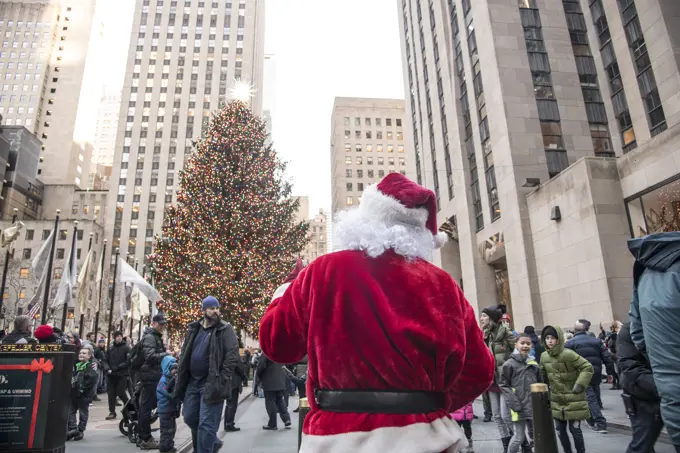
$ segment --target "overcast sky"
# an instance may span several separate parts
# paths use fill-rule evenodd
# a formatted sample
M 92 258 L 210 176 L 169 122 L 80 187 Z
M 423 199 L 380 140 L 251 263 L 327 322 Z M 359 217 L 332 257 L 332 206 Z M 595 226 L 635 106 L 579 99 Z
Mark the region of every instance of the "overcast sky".
M 293 181 L 295 195 L 309 195 L 311 215 L 321 207 L 329 211 L 331 203 L 330 152 L 330 130 L 333 101 L 336 96 L 404 98 L 396 0 L 267 0 L 266 33 L 266 53 L 274 54 L 276 61 L 276 111 L 273 120 L 273 136 L 275 148 L 289 164 L 288 173 Z
M 276 108 L 273 119 L 274 147 L 289 164 L 287 172 L 294 185 L 294 195 L 309 195 L 311 215 L 322 207 L 330 212 L 331 201 L 330 168 L 330 122 L 333 103 L 335 96 L 364 97 L 404 98 L 396 0 L 267 0 L 265 53 L 274 55 L 276 63 L 275 98 Z M 97 21 L 105 22 L 106 50 L 108 60 L 117 62 L 104 73 L 105 83 L 115 88 L 122 87 L 135 0 L 104 0 L 98 4 Z

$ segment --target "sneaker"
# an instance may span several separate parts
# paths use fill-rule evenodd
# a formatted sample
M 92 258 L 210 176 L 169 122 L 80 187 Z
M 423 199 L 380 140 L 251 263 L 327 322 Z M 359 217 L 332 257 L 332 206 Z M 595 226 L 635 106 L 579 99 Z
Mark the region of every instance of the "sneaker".
M 83 439 L 84 437 L 84 436 L 83 432 L 79 431 L 74 435 L 73 440 L 75 441 L 79 441 Z
M 226 428 L 225 426 L 225 431 L 228 432 L 237 432 L 241 430 L 242 429 L 234 426 L 227 426 Z
M 277 431 L 278 429 L 275 425 L 274 427 L 267 425 L 265 425 L 261 428 L 264 430 Z
M 106 420 L 113 420 L 117 418 L 117 415 L 113 412 L 109 414 L 106 418 Z
M 140 448 L 143 450 L 155 450 L 159 449 L 159 445 L 157 440 L 152 437 L 149 438 L 149 439 L 140 443 Z
M 69 430 L 67 434 L 67 440 L 71 440 L 76 436 L 79 431 L 76 429 L 72 430 Z
M 484 417 L 483 422 L 486 423 L 491 422 L 492 420 L 492 415 L 486 414 Z
M 592 421 L 587 420 L 586 422 L 588 427 L 592 430 L 595 430 L 595 423 Z
M 285 422 L 285 428 L 287 429 L 291 429 L 292 426 L 292 422 L 289 420 Z
M 601 427 L 596 427 L 592 430 L 596 433 L 600 434 L 604 434 L 608 433 L 608 431 L 606 427 L 603 427 L 599 426 Z

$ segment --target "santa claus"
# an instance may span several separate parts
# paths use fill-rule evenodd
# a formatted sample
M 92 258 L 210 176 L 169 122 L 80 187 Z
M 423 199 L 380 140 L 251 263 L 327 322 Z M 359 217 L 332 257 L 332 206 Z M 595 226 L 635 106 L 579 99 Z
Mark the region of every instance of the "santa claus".
M 473 400 L 491 385 L 494 372 L 494 359 L 485 344 L 472 307 L 450 275 L 428 262 L 434 250 L 445 242 L 437 229 L 435 196 L 431 191 L 412 182 L 400 174 L 392 173 L 364 192 L 360 206 L 340 214 L 334 226 L 334 245 L 344 250 L 319 257 L 303 270 L 301 262 L 277 291 L 261 323 L 260 344 L 265 355 L 277 363 L 296 363 L 308 354 L 307 392 L 311 409 L 304 423 L 301 453 L 455 453 L 466 447 L 465 436 L 449 414 Z

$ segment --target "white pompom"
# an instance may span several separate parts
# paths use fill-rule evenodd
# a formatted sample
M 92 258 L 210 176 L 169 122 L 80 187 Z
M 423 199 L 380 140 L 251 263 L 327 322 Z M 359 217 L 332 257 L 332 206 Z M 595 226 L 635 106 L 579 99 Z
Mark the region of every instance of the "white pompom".
M 438 249 L 448 242 L 449 238 L 449 237 L 446 233 L 442 232 L 438 232 L 434 237 L 435 248 Z

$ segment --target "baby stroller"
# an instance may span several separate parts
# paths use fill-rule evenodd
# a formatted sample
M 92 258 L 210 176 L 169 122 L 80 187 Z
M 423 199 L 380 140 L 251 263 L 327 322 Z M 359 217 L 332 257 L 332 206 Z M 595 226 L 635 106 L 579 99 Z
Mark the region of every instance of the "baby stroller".
M 139 439 L 138 409 L 140 401 L 141 389 L 141 383 L 139 382 L 134 386 L 132 379 L 128 377 L 128 393 L 132 393 L 132 394 L 128 401 L 124 406 L 122 410 L 122 415 L 123 417 L 119 424 L 119 430 L 125 437 L 126 435 L 131 443 L 137 444 Z M 153 409 L 151 416 L 150 424 L 154 423 L 158 420 L 157 408 Z M 134 387 L 134 391 L 129 391 Z

